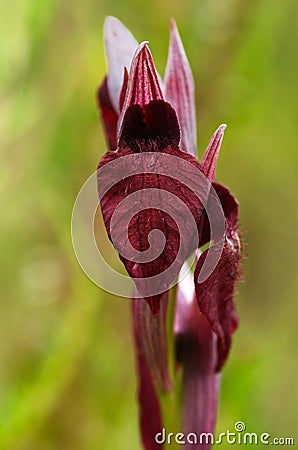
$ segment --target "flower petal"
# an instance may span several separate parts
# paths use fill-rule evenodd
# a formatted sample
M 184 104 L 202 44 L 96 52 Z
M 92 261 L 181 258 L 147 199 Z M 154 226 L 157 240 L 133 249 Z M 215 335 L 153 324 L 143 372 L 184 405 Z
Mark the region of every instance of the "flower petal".
M 233 301 L 236 283 L 239 277 L 240 251 L 240 243 L 237 226 L 238 218 L 238 203 L 225 186 L 217 184 L 213 185 L 222 204 L 226 219 L 226 236 L 223 251 L 220 259 L 213 273 L 202 283 L 198 283 L 198 277 L 208 252 L 207 249 L 200 257 L 195 270 L 195 287 L 197 300 L 199 308 L 204 317 L 208 320 L 212 329 L 217 336 L 217 341 L 218 355 L 215 370 L 219 371 L 222 367 L 228 355 L 231 343 L 231 335 L 236 329 L 238 324 L 238 320 Z
M 164 101 L 152 57 L 147 44 L 143 42 L 138 49 L 131 65 L 125 99 L 120 120 L 119 147 L 116 152 L 106 154 L 102 159 L 98 168 L 98 192 L 103 192 L 102 188 L 107 185 L 111 186 L 112 171 L 116 170 L 120 175 L 113 187 L 100 196 L 103 216 L 108 234 L 128 272 L 135 282 L 137 289 L 150 306 L 154 316 L 159 312 L 159 302 L 162 296 L 169 288 L 185 260 L 198 246 L 197 229 L 203 209 L 200 199 L 207 199 L 210 187 L 210 183 L 201 171 L 199 162 L 190 154 L 180 151 L 178 146 L 180 133 L 176 114 L 170 104 Z M 144 258 L 151 249 L 157 249 L 153 258 L 144 260 Z M 130 164 L 133 168 L 133 177 L 125 176 L 129 171 Z M 116 210 L 122 211 L 117 220 L 113 218 Z M 104 168 L 107 164 L 115 169 Z
M 173 107 L 177 114 L 181 132 L 181 141 L 180 146 L 181 150 L 190 153 L 195 156 L 197 151 L 196 148 L 196 124 L 195 101 L 195 93 L 193 77 L 189 63 L 187 58 L 174 20 L 171 20 L 171 33 L 168 58 L 164 79 L 165 87 L 165 98 Z
M 134 55 L 131 65 L 127 86 L 126 94 L 119 121 L 119 142 L 121 138 L 124 117 L 128 108 L 133 105 L 139 105 L 141 108 L 153 100 L 163 100 L 163 96 L 158 77 L 152 56 L 148 46 L 147 42 L 143 42 L 137 49 Z
M 105 21 L 104 26 L 104 37 L 108 69 L 107 86 L 111 102 L 115 112 L 119 113 L 119 98 L 123 82 L 123 74 L 125 66 L 128 70 L 129 68 L 135 51 L 139 44 L 131 33 L 119 20 L 112 16 L 108 16 Z
M 101 208 L 105 225 L 110 239 L 119 253 L 120 258 L 124 264 L 129 275 L 133 278 L 139 292 L 149 304 L 154 315 L 158 314 L 160 298 L 167 291 L 178 274 L 184 262 L 198 246 L 198 227 L 203 209 L 200 199 L 207 198 L 210 184 L 200 170 L 199 164 L 193 156 L 170 146 L 161 149 L 154 140 L 146 143 L 135 140 L 139 148 L 139 154 L 134 147 L 119 148 L 117 152 L 109 152 L 102 158 L 98 170 L 98 186 Z M 121 175 L 114 181 L 114 169 Z M 187 184 L 190 179 L 192 188 Z
M 152 376 L 152 368 L 154 373 L 158 372 L 161 379 L 167 386 L 168 381 L 165 342 L 163 338 L 165 314 L 160 315 L 162 319 L 153 319 L 146 303 L 141 298 L 133 301 L 133 324 L 137 366 L 138 386 L 139 420 L 142 440 L 145 450 L 160 450 L 162 447 L 155 441 L 154 437 L 162 428 L 162 422 L 160 406 Z M 156 321 L 158 333 L 158 338 L 157 340 L 155 335 L 156 329 L 155 325 L 152 328 L 148 327 L 152 319 Z M 157 357 L 158 345 L 157 341 L 161 337 L 160 347 L 161 355 L 160 361 Z M 167 305 L 165 304 L 163 308 L 165 310 Z M 145 342 L 148 337 L 149 343 Z
M 163 100 L 163 96 L 159 82 L 158 77 L 152 56 L 147 42 L 143 42 L 139 46 L 136 51 L 133 58 L 129 75 L 127 94 L 125 100 L 125 109 L 129 106 L 136 104 L 142 106 L 148 103 L 152 100 Z
M 175 327 L 177 354 L 177 359 L 183 370 L 182 389 L 182 432 L 190 437 L 195 435 L 200 437 L 202 433 L 213 433 L 216 419 L 219 384 L 219 374 L 214 373 L 214 367 L 216 360 L 217 353 L 215 335 L 211 329 L 209 324 L 205 317 L 199 311 L 195 298 L 194 286 L 192 277 L 189 272 L 184 279 L 179 281 L 177 295 L 175 322 Z M 211 446 L 211 441 L 200 444 L 199 438 L 197 444 L 188 442 L 185 446 L 185 450 L 198 449 L 208 450 Z
M 126 66 L 124 69 L 123 80 L 123 82 L 120 94 L 119 101 L 119 105 L 120 111 L 122 110 L 125 98 L 127 88 L 128 80 L 128 72 Z
M 168 296 L 166 293 L 161 302 L 161 308 L 160 313 L 157 317 L 153 317 L 148 304 L 141 298 L 135 298 L 133 301 L 133 308 L 132 308 L 134 328 L 139 353 L 140 352 L 145 356 L 154 384 L 159 391 L 167 391 L 171 390 L 172 386 L 168 370 L 167 346 L 166 329 L 166 316 L 168 301 Z
M 107 85 L 107 76 L 97 91 L 97 101 L 104 127 L 107 141 L 110 150 L 116 150 L 117 146 L 117 132 L 118 114 L 115 110 L 111 102 Z
M 204 173 L 212 183 L 214 181 L 217 161 L 222 142 L 225 130 L 227 126 L 223 124 L 216 130 L 211 139 L 206 150 L 202 160 L 201 167 Z

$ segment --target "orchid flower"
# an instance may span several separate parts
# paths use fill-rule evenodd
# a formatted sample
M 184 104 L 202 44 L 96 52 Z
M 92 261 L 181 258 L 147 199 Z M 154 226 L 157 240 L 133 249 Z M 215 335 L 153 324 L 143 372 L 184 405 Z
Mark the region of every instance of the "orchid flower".
M 235 288 L 239 273 L 240 243 L 238 232 L 238 203 L 227 188 L 215 182 L 216 165 L 226 125 L 222 125 L 215 131 L 201 161 L 197 160 L 195 99 L 193 76 L 175 22 L 171 20 L 171 32 L 168 59 L 163 82 L 158 74 L 147 42 L 139 44 L 127 28 L 114 17 L 108 17 L 105 22 L 104 35 L 108 67 L 108 73 L 97 93 L 98 104 L 109 148 L 99 163 L 99 169 L 112 163 L 123 174 L 127 173 L 127 160 L 132 166 L 131 172 L 101 197 L 101 209 L 107 232 L 129 275 L 135 281 L 136 290 L 132 304 L 132 310 L 139 388 L 140 425 L 143 445 L 146 450 L 155 450 L 163 447 L 154 437 L 168 421 L 169 408 L 164 407 L 164 397 L 173 393 L 179 380 L 177 374 L 182 369 L 182 433 L 212 433 L 215 425 L 219 384 L 219 373 L 228 356 L 232 335 L 238 323 L 233 300 Z M 207 279 L 201 281 L 199 276 L 211 248 L 200 253 L 198 249 L 212 241 L 210 225 L 204 206 L 212 198 L 211 191 L 218 199 L 224 214 L 225 228 L 222 251 L 217 265 Z M 168 176 L 153 169 L 161 162 L 161 169 L 168 161 L 173 161 L 185 179 L 198 179 L 197 185 L 203 197 L 199 197 L 177 176 Z M 152 230 L 158 230 L 164 235 L 166 242 L 155 259 L 138 259 L 126 249 L 132 248 L 147 256 L 151 246 L 160 246 L 160 234 L 150 234 Z M 190 212 L 195 227 L 186 219 L 181 231 L 166 209 L 172 205 L 172 194 L 178 199 L 175 205 L 175 217 L 184 218 L 185 205 Z M 144 205 L 143 209 L 132 213 L 122 207 L 121 217 L 114 221 L 113 216 L 117 207 L 129 197 L 134 197 L 133 205 Z M 186 259 L 196 251 L 196 265 L 193 280 L 189 271 L 185 278 L 180 275 L 187 266 Z M 157 205 L 149 201 L 154 189 L 167 193 Z M 210 442 L 185 445 L 186 449 L 193 448 L 210 449 Z M 178 290 L 172 289 L 173 281 L 179 275 Z M 109 182 L 98 175 L 98 186 Z M 161 282 L 156 280 L 161 272 L 168 273 Z M 142 162 L 141 155 L 149 155 L 149 164 Z M 193 238 L 198 232 L 198 240 Z

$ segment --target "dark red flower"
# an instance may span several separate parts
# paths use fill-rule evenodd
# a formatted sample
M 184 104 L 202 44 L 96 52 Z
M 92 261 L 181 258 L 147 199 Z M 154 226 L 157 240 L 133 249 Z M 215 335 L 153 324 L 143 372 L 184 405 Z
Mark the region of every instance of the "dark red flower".
M 148 45 L 144 42 L 138 48 L 132 60 L 123 107 L 118 120 L 118 131 L 117 136 L 118 146 L 116 151 L 110 151 L 100 160 L 99 169 L 110 163 L 117 161 L 117 169 L 125 174 L 123 165 L 127 164 L 128 156 L 136 155 L 133 161 L 136 167 L 136 176 L 124 178 L 109 189 L 101 199 L 101 207 L 108 234 L 118 252 L 130 276 L 135 279 L 137 289 L 149 304 L 154 315 L 159 312 L 159 303 L 162 296 L 168 289 L 178 274 L 184 262 L 197 247 L 199 242 L 194 239 L 194 232 L 192 223 L 184 223 L 184 234 L 179 230 L 176 223 L 166 211 L 170 196 L 164 193 L 168 192 L 178 199 L 175 204 L 175 215 L 183 217 L 184 211 L 180 205 L 187 205 L 193 216 L 195 224 L 199 224 L 203 209 L 200 198 L 180 180 L 160 173 L 157 167 L 163 168 L 170 157 L 175 161 L 178 157 L 186 178 L 191 176 L 191 166 L 197 174 L 196 184 L 201 187 L 201 191 L 206 190 L 205 199 L 208 194 L 206 186 L 202 182 L 202 172 L 198 161 L 190 154 L 180 150 L 180 128 L 175 110 L 164 98 Z M 138 252 L 147 252 L 150 246 L 157 248 L 160 244 L 160 234 L 156 234 L 152 242 L 148 242 L 148 235 L 153 230 L 160 230 L 166 238 L 166 244 L 159 256 L 149 262 L 138 262 L 135 258 L 126 256 L 127 243 L 126 234 L 127 227 L 131 246 Z M 113 216 L 120 203 L 130 196 L 133 204 L 127 205 L 118 221 L 111 222 Z M 144 159 L 137 158 L 137 154 L 147 154 L 154 169 L 149 175 L 144 169 Z M 153 189 L 160 191 L 151 207 L 145 206 L 147 200 Z M 108 184 L 109 173 L 107 169 L 105 177 L 99 172 L 98 186 Z M 131 217 L 131 212 L 135 205 L 136 197 L 131 194 L 138 192 L 139 211 Z M 107 87 L 107 81 L 105 81 L 100 91 L 100 102 Z M 108 132 L 114 124 L 114 118 L 111 114 L 112 123 L 104 122 Z M 106 107 L 102 105 L 103 119 L 107 118 Z M 115 142 L 115 137 L 108 133 L 109 142 Z M 157 279 L 160 273 L 166 274 Z
M 98 103 L 110 151 L 103 156 L 98 167 L 98 188 L 101 200 L 101 208 L 107 232 L 136 287 L 135 299 L 133 303 L 133 319 L 139 381 L 140 422 L 144 449 L 149 450 L 160 448 L 153 436 L 162 427 L 162 416 L 159 401 L 159 393 L 171 390 L 173 383 L 169 376 L 166 331 L 166 315 L 169 290 L 178 274 L 179 280 L 176 301 L 175 326 L 177 362 L 183 373 L 183 407 L 182 432 L 213 432 L 217 407 L 219 372 L 226 360 L 231 345 L 231 336 L 238 324 L 233 298 L 239 273 L 240 243 L 238 232 L 238 203 L 226 187 L 214 182 L 217 161 L 226 125 L 221 125 L 215 132 L 200 163 L 196 158 L 196 124 L 194 86 L 191 70 L 175 22 L 171 21 L 171 34 L 168 59 L 163 83 L 158 75 L 147 43 L 138 44 L 132 35 L 116 18 L 108 17 L 105 24 L 105 40 L 109 72 L 98 91 Z M 188 268 L 186 260 L 196 250 L 196 265 L 193 282 L 189 273 L 183 279 L 183 274 Z M 213 248 L 218 249 L 216 263 L 207 277 L 202 275 Z M 221 210 L 217 221 L 211 223 L 208 207 L 214 205 Z M 199 248 L 209 243 L 210 247 L 201 254 Z M 188 448 L 210 449 L 210 443 L 202 446 Z M 118 172 L 118 182 L 113 184 L 114 171 Z M 220 226 L 224 220 L 225 231 Z

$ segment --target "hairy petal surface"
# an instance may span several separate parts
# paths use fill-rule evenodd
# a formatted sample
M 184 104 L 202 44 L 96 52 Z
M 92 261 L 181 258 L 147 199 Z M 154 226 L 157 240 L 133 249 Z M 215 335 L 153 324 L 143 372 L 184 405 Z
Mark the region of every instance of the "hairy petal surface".
M 236 313 L 233 299 L 235 291 L 235 287 L 239 276 L 240 252 L 240 241 L 238 233 L 238 203 L 225 186 L 213 183 L 213 185 L 222 204 L 226 219 L 226 233 L 223 251 L 220 259 L 213 273 L 202 283 L 198 283 L 198 276 L 208 253 L 208 249 L 201 255 L 197 264 L 194 275 L 196 296 L 199 308 L 202 314 L 208 321 L 217 338 L 217 347 L 218 355 L 214 370 L 219 371 L 225 362 L 228 355 L 231 343 L 231 335 L 236 330 L 238 323 L 238 318 Z
M 192 277 L 189 273 L 186 277 L 178 283 L 177 299 L 175 319 L 175 329 L 177 353 L 177 360 L 181 367 L 183 372 L 182 387 L 182 431 L 186 436 L 194 432 L 198 437 L 202 433 L 213 433 L 216 419 L 220 375 L 214 372 L 214 366 L 217 358 L 216 339 L 215 335 L 212 330 L 209 323 L 199 310 L 196 301 Z M 211 441 L 200 444 L 200 441 L 196 444 L 187 442 L 183 447 L 187 450 L 196 449 L 209 450 L 211 446 Z
M 174 20 L 171 20 L 171 32 L 168 59 L 164 77 L 165 91 L 165 98 L 173 107 L 177 114 L 181 132 L 181 139 L 180 148 L 184 151 L 196 156 L 196 124 L 195 101 L 195 93 L 194 82 L 190 66 Z
M 108 152 L 101 160 L 99 169 L 104 169 L 106 164 L 115 163 L 120 174 L 127 172 L 127 158 L 136 155 L 132 162 L 138 174 L 121 179 L 101 198 L 101 207 L 106 228 L 110 238 L 129 274 L 134 279 L 137 289 L 149 304 L 154 315 L 159 313 L 159 303 L 163 293 L 167 291 L 187 258 L 197 247 L 197 228 L 203 209 L 201 202 L 196 193 L 178 179 L 158 173 L 145 173 L 141 158 L 137 158 L 136 150 L 131 148 L 124 148 L 114 152 Z M 198 162 L 190 155 L 168 146 L 161 150 L 156 143 L 150 146 L 137 142 L 141 154 L 149 151 L 149 161 L 153 168 L 161 166 L 166 157 L 172 158 L 185 177 L 193 177 L 192 182 L 196 182 L 203 195 L 207 195 L 207 186 L 201 185 L 201 174 Z M 109 170 L 99 170 L 98 184 L 100 192 L 102 185 L 108 185 L 111 174 Z M 153 252 L 147 260 L 138 260 L 133 256 L 137 253 L 146 256 L 149 251 Z M 132 246 L 132 253 L 128 252 L 128 245 Z M 197 173 L 197 181 L 193 176 Z M 125 202 L 125 207 L 120 206 Z M 188 174 L 192 166 L 192 172 Z

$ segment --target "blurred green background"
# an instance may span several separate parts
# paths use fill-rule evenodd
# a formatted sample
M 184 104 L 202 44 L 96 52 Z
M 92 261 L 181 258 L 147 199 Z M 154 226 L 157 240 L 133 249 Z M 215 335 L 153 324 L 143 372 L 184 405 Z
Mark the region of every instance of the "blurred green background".
M 297 426 L 298 377 L 297 346 L 298 283 L 297 210 L 298 28 L 295 24 L 298 14 L 297 0 L 204 0 L 122 1 L 16 0 L 9 2 L 1 0 L 0 35 L 1 118 L 0 131 L 1 153 L 0 194 L 1 198 L 0 261 L 1 292 L 0 339 L 0 450 L 124 450 L 139 449 L 134 368 L 129 303 L 106 294 L 90 282 L 80 268 L 73 253 L 70 235 L 70 217 L 75 198 L 82 184 L 93 171 L 106 148 L 95 104 L 95 90 L 105 73 L 102 27 L 106 14 L 116 15 L 132 30 L 138 40 L 149 40 L 160 74 L 164 71 L 168 42 L 168 21 L 171 16 L 176 18 L 193 70 L 196 83 L 200 157 L 211 134 L 220 123 L 226 122 L 228 126 L 217 172 L 217 179 L 231 188 L 241 203 L 241 227 L 247 259 L 243 263 L 245 282 L 239 286 L 237 300 L 241 321 L 223 377 L 217 431 L 232 430 L 235 421 L 244 420 L 248 431 L 267 432 L 274 436 L 295 437 Z

